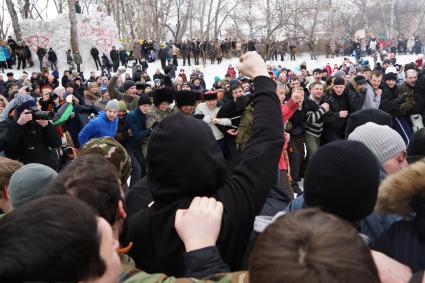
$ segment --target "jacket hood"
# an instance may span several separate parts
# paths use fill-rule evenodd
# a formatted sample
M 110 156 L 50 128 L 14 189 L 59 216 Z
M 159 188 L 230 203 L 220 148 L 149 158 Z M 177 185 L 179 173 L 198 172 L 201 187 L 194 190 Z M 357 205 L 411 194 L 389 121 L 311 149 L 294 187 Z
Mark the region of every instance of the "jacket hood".
M 391 213 L 407 215 L 414 212 L 417 212 L 425 201 L 425 159 L 423 159 L 393 174 L 387 176 L 385 180 L 381 184 L 379 188 L 378 199 L 376 207 L 376 210 L 382 213 L 390 214 Z
M 148 180 L 155 202 L 162 201 L 171 201 L 176 199 L 176 197 L 191 197 L 201 195 L 210 195 L 214 193 L 216 189 L 223 186 L 226 175 L 226 167 L 224 158 L 217 144 L 210 127 L 204 122 L 178 112 L 167 116 L 152 132 L 148 146 L 147 158 L 148 170 Z

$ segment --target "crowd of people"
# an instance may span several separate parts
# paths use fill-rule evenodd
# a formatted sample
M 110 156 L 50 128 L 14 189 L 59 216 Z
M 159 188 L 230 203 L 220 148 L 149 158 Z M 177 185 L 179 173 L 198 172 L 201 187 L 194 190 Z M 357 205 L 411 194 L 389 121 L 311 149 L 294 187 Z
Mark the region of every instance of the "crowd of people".
M 16 79 L 10 71 L 5 79 L 0 75 L 0 159 L 0 208 L 4 214 L 0 216 L 0 281 L 5 282 L 255 282 L 423 282 L 425 266 L 424 206 L 425 202 L 425 73 L 421 59 L 405 65 L 397 64 L 396 57 L 384 54 L 372 68 L 368 62 L 344 58 L 340 64 L 311 70 L 303 63 L 295 71 L 280 65 L 268 65 L 256 51 L 242 53 L 236 69 L 230 65 L 223 79 L 216 75 L 213 85 L 206 85 L 204 75 L 198 68 L 191 75 L 166 64 L 151 77 L 146 72 L 148 66 L 144 57 L 138 59 L 129 73 L 125 67 L 113 64 L 112 75 L 94 70 L 89 76 L 71 68 L 65 71 L 61 79 L 54 65 Z

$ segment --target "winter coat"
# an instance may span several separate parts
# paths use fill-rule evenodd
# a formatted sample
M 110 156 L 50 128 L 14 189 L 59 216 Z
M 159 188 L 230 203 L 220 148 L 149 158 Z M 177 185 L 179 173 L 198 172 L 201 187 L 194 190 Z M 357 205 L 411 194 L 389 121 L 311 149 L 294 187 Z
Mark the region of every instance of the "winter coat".
M 56 62 L 57 61 L 57 57 L 56 53 L 52 50 L 49 50 L 48 55 L 48 60 L 52 62 Z
M 375 242 L 372 246 L 373 249 L 380 251 L 403 264 L 408 266 L 415 272 L 425 269 L 425 259 L 423 255 L 425 252 L 425 177 L 425 160 L 422 159 L 406 168 L 395 173 L 387 177 L 381 185 L 379 189 L 378 198 L 376 209 L 382 213 L 396 213 L 408 216 L 405 220 L 400 221 L 393 224 L 388 231 L 384 232 Z
M 392 224 L 399 220 L 398 216 L 392 215 L 385 215 L 377 212 L 373 212 L 363 219 L 359 221 L 356 225 L 359 232 L 367 236 L 369 240 L 369 242 L 373 242 L 392 226 Z M 304 197 L 303 195 L 300 195 L 289 204 L 285 211 L 287 213 L 293 212 L 305 208 Z
M 371 85 L 367 84 L 367 90 L 364 103 L 362 109 L 371 108 L 379 109 L 379 107 L 381 100 L 382 95 L 380 96 L 375 94 L 375 91 Z
M 98 116 L 90 120 L 79 133 L 78 137 L 80 145 L 84 144 L 88 141 L 93 138 L 108 137 L 115 137 L 118 127 L 118 117 L 116 117 L 114 121 L 110 121 L 107 117 L 105 112 L 100 112 Z
M 140 42 L 139 44 L 138 42 L 133 45 L 133 57 L 136 59 L 141 59 L 142 56 L 141 51 L 141 47 Z
M 110 53 L 110 57 L 113 62 L 114 60 L 114 62 L 119 60 L 119 52 L 116 50 L 111 50 Z
M 95 58 L 99 56 L 99 50 L 96 48 L 92 48 L 90 52 L 91 56 Z
M 0 62 L 6 62 L 7 60 L 5 53 L 3 49 L 3 48 L 4 47 L 0 48 Z
M 399 95 L 403 95 L 406 97 L 406 101 L 404 102 L 400 105 L 400 109 L 401 113 L 406 113 L 404 114 L 408 115 L 412 114 L 413 110 L 413 109 L 416 105 L 415 97 L 415 93 L 416 91 L 414 87 L 412 87 L 406 83 L 405 83 L 399 87 Z
M 320 104 L 327 103 L 330 105 L 330 109 L 324 116 L 324 127 L 337 128 L 337 129 L 344 128 L 345 130 L 346 123 L 348 117 L 344 118 L 339 117 L 339 111 L 348 111 L 350 107 L 349 101 L 349 97 L 346 91 L 339 96 L 335 94 L 332 89 L 329 93 L 324 96 L 320 102 Z
M 171 109 L 168 109 L 165 111 L 160 110 L 158 107 L 154 106 L 155 107 L 151 107 L 151 108 L 147 114 L 146 121 L 146 128 L 152 128 L 156 126 L 156 124 L 160 122 L 171 113 Z
M 167 52 L 168 52 L 167 48 L 161 48 L 158 53 L 158 58 L 162 60 L 166 60 L 167 56 Z
M 39 47 L 36 53 L 39 58 L 43 58 L 46 54 L 46 50 L 44 48 L 40 47 Z
M 358 86 L 357 85 L 354 80 L 353 81 L 349 83 L 346 87 L 346 91 L 348 95 L 349 101 L 349 109 L 350 113 L 353 113 L 357 111 L 362 109 L 365 103 L 366 96 L 366 92 L 364 91 L 360 91 Z
M 10 47 L 4 46 L 3 47 L 2 45 L 1 50 L 5 58 L 5 61 L 11 59 L 11 52 L 9 48 Z
M 117 88 L 117 83 L 118 77 L 114 76 L 112 76 L 112 77 L 108 84 L 107 89 L 110 95 L 111 99 L 123 100 L 126 103 L 127 107 L 130 111 L 138 108 L 138 98 L 137 96 L 133 97 L 129 96 L 124 93 L 121 93 Z
M 275 93 L 276 85 L 270 78 L 258 77 L 253 80 L 256 93 L 254 97 L 254 114 L 253 135 L 241 157 L 241 161 L 235 169 L 233 175 L 226 178 L 226 165 L 209 126 L 203 122 L 181 113 L 174 113 L 172 118 L 161 124 L 152 132 L 148 150 L 148 167 L 147 186 L 153 192 L 154 204 L 129 217 L 127 239 L 133 242 L 133 247 L 130 252 L 138 267 L 151 273 L 161 271 L 169 275 L 181 276 L 185 273 L 183 261 L 184 246 L 174 229 L 174 216 L 177 209 L 187 208 L 194 197 L 199 195 L 212 196 L 223 203 L 225 209 L 219 238 L 217 244 L 224 260 L 233 270 L 239 269 L 252 229 L 255 216 L 259 213 L 273 183 L 283 142 L 283 128 L 279 101 Z M 196 140 L 197 145 L 195 148 L 191 142 Z
M 55 170 L 59 170 L 59 158 L 55 149 L 61 145 L 62 143 L 61 139 L 56 132 L 54 127 L 50 122 L 45 128 L 31 121 L 23 126 L 19 125 L 16 121 L 10 120 L 6 120 L 0 123 L 0 127 L 1 131 L 6 131 L 6 134 L 2 143 L 6 157 L 13 159 L 19 160 L 25 164 L 32 163 L 40 163 L 50 167 Z
M 151 128 L 146 128 L 146 115 L 138 108 L 129 112 L 126 118 L 125 129 L 127 130 L 131 130 L 132 136 L 124 142 L 125 148 L 129 150 L 140 150 L 143 140 L 149 137 L 152 130 Z
M 74 60 L 75 64 L 79 65 L 82 64 L 82 59 L 80 53 L 74 53 Z
M 381 101 L 379 109 L 380 109 L 388 113 L 394 117 L 398 117 L 406 115 L 402 112 L 400 108 L 401 104 L 406 100 L 406 96 L 404 95 L 400 95 L 399 88 L 397 85 L 392 88 L 390 88 L 386 85 L 384 85 Z

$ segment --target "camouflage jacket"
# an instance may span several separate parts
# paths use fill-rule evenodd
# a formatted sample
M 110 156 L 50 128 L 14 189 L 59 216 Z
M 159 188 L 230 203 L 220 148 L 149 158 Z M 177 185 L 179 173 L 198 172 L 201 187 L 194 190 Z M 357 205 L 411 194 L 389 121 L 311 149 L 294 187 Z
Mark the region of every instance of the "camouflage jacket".
M 412 110 L 415 105 L 414 95 L 415 93 L 415 89 L 407 84 L 405 82 L 399 89 L 399 94 L 402 95 L 406 95 L 406 101 L 400 105 L 400 114 L 405 115 Z
M 164 274 L 148 274 L 141 271 L 124 282 L 125 283 L 162 283 L 160 282 L 169 283 L 229 283 L 248 283 L 249 276 L 248 272 L 241 272 L 227 273 L 217 274 L 213 276 L 206 278 L 202 279 L 188 278 L 181 278 L 169 277 Z
M 158 107 L 155 106 L 151 108 L 147 114 L 146 123 L 146 128 L 152 128 L 153 125 L 157 122 L 161 122 L 164 118 L 170 114 L 172 110 L 170 109 L 168 109 L 165 111 L 160 110 Z

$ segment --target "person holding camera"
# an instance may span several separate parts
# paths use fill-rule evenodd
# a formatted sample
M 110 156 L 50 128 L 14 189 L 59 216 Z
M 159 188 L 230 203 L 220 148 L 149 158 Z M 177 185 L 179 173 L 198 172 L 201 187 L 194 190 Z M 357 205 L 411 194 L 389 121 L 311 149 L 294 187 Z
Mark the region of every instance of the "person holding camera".
M 46 112 L 37 110 L 36 102 L 33 97 L 27 94 L 18 94 L 15 98 L 15 112 L 14 119 L 6 119 L 0 123 L 0 127 L 2 130 L 0 137 L 1 141 L 0 144 L 5 153 L 6 157 L 18 160 L 25 164 L 32 163 L 39 163 L 50 167 L 55 170 L 59 170 L 59 157 L 56 150 L 62 143 L 61 139 L 55 131 L 55 127 L 49 122 L 54 116 L 53 112 Z

